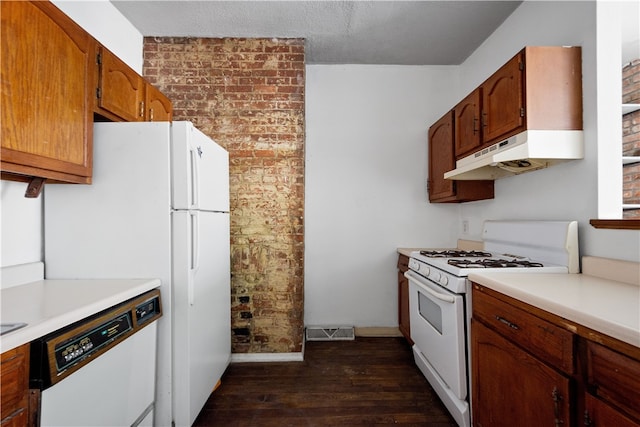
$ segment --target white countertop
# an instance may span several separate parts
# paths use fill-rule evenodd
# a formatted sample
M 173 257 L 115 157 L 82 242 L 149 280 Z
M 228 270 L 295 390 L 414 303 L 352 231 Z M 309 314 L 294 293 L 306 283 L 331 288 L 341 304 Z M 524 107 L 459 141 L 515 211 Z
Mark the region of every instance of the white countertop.
M 27 326 L 0 336 L 0 352 L 6 351 L 43 336 L 56 330 L 160 286 L 161 282 L 157 279 L 117 279 L 99 280 L 41 280 L 0 290 L 0 319 L 2 324 L 24 322 Z
M 486 272 L 469 274 L 469 279 L 494 290 L 574 322 L 640 348 L 640 286 L 600 278 L 582 274 L 567 274 Z

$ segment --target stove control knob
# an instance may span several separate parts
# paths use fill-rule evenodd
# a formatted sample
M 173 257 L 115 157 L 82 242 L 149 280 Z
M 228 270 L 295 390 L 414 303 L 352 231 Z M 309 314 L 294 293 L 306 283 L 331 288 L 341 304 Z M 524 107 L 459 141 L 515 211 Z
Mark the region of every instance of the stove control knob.
M 448 276 L 444 275 L 443 274 L 439 280 L 439 281 L 443 286 L 447 286 L 448 284 Z
M 441 273 L 439 272 L 434 272 L 432 278 L 434 281 L 439 282 L 441 277 Z
M 429 266 L 423 265 L 422 268 L 422 272 L 426 275 L 428 276 L 430 272 L 430 270 Z

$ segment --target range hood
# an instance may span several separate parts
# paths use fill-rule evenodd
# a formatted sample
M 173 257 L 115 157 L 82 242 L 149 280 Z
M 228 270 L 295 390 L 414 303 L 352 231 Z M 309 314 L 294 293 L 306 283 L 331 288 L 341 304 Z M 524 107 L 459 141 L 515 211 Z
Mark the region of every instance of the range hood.
M 545 168 L 558 163 L 576 159 L 582 159 L 584 155 L 583 130 L 527 130 L 497 143 L 493 145 L 457 161 L 455 169 L 444 174 L 444 179 L 461 180 L 493 180 Z

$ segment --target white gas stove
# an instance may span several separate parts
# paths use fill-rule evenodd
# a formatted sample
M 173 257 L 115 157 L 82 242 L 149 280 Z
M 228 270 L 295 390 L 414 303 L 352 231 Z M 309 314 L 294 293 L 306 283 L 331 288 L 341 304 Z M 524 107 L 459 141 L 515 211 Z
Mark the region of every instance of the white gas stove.
M 411 270 L 455 293 L 465 293 L 467 286 L 465 278 L 472 272 L 485 271 L 489 269 L 509 272 L 518 271 L 536 273 L 579 273 L 579 262 L 577 228 L 577 221 L 485 221 L 483 235 L 484 251 L 469 251 L 454 249 L 435 249 L 412 252 L 409 264 Z
M 485 221 L 483 231 L 484 251 L 461 251 L 457 249 L 436 249 L 412 252 L 409 261 L 409 269 L 405 274 L 409 281 L 410 325 L 411 338 L 415 342 L 413 349 L 416 363 L 459 425 L 470 426 L 469 371 L 469 336 L 471 312 L 470 282 L 467 278 L 469 273 L 481 271 L 541 273 L 579 273 L 578 228 L 576 221 Z

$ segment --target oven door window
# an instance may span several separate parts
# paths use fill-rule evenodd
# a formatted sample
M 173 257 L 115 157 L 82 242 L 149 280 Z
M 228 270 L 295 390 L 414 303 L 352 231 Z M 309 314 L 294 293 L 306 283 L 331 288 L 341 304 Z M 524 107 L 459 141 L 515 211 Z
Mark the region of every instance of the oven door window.
M 442 311 L 439 305 L 429 298 L 422 293 L 418 293 L 419 303 L 418 309 L 420 316 L 424 319 L 442 336 Z

